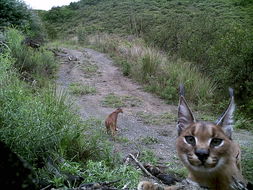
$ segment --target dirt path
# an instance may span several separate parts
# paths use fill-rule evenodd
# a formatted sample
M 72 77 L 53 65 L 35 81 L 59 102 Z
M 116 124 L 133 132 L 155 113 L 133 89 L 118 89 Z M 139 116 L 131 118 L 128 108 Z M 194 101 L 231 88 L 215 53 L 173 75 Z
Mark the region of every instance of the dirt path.
M 57 82 L 60 87 L 68 89 L 69 85 L 76 83 L 92 86 L 96 88 L 96 93 L 92 95 L 74 96 L 76 104 L 80 109 L 80 115 L 84 118 L 94 117 L 103 120 L 110 113 L 116 109 L 102 104 L 106 97 L 112 93 L 117 96 L 122 98 L 126 105 L 123 107 L 124 113 L 118 116 L 118 124 L 119 128 L 118 137 L 115 144 L 115 150 L 125 155 L 134 152 L 146 150 L 151 150 L 163 164 L 171 161 L 176 165 L 180 163 L 176 157 L 175 142 L 177 135 L 175 117 L 176 117 L 177 107 L 165 104 L 162 100 L 149 93 L 145 92 L 142 87 L 128 78 L 123 76 L 121 72 L 106 55 L 90 49 L 85 49 L 81 51 L 76 50 L 62 49 L 62 53 L 59 54 L 62 62 L 59 72 L 59 77 Z M 253 142 L 253 137 L 247 134 L 236 134 L 236 138 L 242 144 L 248 146 Z M 84 69 L 84 67 L 91 70 Z

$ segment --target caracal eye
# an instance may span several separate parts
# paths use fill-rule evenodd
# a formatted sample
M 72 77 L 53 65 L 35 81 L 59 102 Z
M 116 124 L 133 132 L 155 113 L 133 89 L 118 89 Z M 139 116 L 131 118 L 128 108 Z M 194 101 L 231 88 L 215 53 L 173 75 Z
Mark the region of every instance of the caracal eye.
M 192 145 L 193 146 L 197 145 L 196 144 L 196 142 L 194 136 L 185 136 L 185 139 L 187 143 Z
M 222 139 L 217 138 L 213 138 L 211 141 L 210 146 L 215 147 L 215 146 L 219 146 L 223 141 Z

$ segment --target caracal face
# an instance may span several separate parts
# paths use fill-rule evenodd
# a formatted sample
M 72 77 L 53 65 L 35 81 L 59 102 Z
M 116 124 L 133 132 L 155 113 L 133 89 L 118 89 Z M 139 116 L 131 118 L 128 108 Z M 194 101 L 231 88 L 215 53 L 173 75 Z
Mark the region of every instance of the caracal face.
M 204 122 L 196 122 L 187 127 L 180 135 L 177 139 L 176 145 L 177 147 L 179 157 L 187 168 L 196 171 L 208 172 L 212 172 L 219 169 L 226 163 L 231 153 L 231 140 L 226 136 L 221 127 L 216 125 L 212 123 Z

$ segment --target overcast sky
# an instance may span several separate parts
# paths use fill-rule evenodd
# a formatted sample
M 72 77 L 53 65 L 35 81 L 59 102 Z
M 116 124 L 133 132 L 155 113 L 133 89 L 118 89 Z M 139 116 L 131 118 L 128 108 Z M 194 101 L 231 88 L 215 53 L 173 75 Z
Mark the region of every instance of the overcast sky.
M 80 0 L 22 0 L 33 9 L 48 10 L 52 8 L 54 6 L 58 6 L 67 5 L 71 2 L 76 2 Z

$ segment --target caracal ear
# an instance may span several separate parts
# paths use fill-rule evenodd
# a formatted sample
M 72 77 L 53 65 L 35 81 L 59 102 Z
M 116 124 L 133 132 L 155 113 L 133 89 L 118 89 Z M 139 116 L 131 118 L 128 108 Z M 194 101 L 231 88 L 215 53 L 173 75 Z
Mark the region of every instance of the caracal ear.
M 235 109 L 234 94 L 234 90 L 231 88 L 229 88 L 230 100 L 230 102 L 227 109 L 225 111 L 216 122 L 216 126 L 217 125 L 221 126 L 226 135 L 231 139 L 232 139 L 232 134 L 234 122 L 233 118 L 233 114 Z
M 195 119 L 184 97 L 184 87 L 181 83 L 180 85 L 179 94 L 180 95 L 179 99 L 178 112 L 178 120 L 177 125 L 178 135 L 180 135 L 183 130 L 187 127 L 194 122 L 195 122 Z

